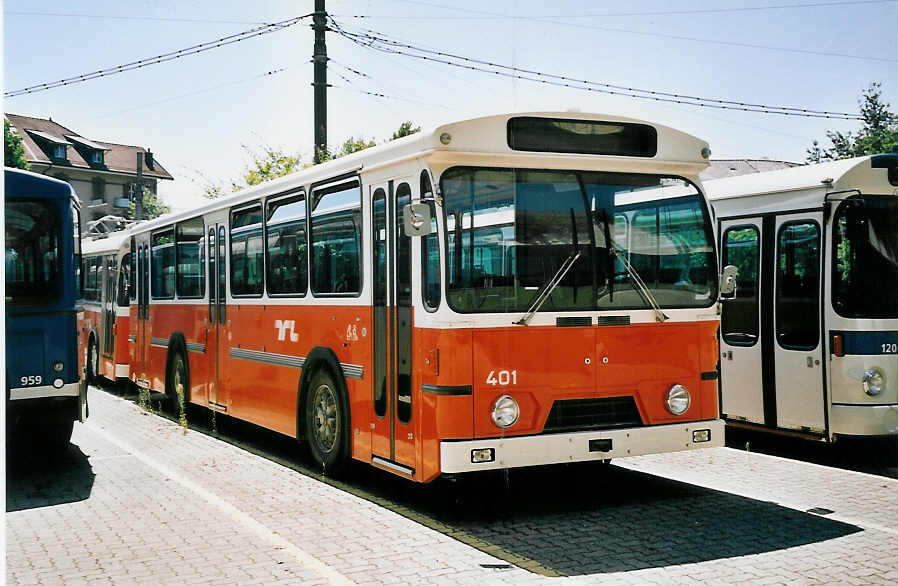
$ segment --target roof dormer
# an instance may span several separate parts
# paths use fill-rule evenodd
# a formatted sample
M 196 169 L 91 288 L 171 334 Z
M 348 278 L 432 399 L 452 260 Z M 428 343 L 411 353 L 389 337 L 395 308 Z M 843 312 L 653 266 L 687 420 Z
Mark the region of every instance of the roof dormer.
M 55 162 L 67 162 L 68 158 L 67 147 L 72 144 L 66 139 L 47 132 L 25 129 L 27 133 L 33 137 L 36 143 L 44 152 L 49 158 Z
M 74 146 L 79 153 L 90 166 L 94 166 L 105 167 L 105 153 L 109 148 L 101 144 L 89 140 L 79 136 L 67 135 L 64 137 L 72 142 Z

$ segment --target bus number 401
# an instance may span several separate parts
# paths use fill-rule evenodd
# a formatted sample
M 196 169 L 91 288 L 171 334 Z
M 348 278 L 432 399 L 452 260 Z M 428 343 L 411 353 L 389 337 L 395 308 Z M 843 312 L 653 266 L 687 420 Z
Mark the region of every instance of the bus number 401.
M 516 370 L 509 371 L 507 370 L 501 370 L 496 373 L 496 371 L 490 371 L 486 379 L 486 383 L 490 385 L 496 386 L 496 385 L 500 386 L 517 385 L 517 374 Z

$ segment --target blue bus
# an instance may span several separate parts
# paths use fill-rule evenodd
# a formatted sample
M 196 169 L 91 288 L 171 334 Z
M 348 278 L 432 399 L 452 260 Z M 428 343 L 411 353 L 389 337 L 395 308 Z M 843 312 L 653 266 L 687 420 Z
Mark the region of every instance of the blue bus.
M 29 172 L 5 168 L 5 278 L 7 443 L 23 440 L 55 448 L 68 446 L 75 420 L 83 421 L 87 414 L 86 385 L 83 380 L 78 345 L 76 300 L 80 295 L 80 207 L 78 199 L 70 185 L 62 181 Z

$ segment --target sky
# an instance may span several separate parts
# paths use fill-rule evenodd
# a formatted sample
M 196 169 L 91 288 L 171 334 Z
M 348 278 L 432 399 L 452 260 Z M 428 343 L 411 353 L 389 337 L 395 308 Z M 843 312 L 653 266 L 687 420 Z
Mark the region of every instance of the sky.
M 326 10 L 347 32 L 367 29 L 414 46 L 545 73 L 641 89 L 751 103 L 855 113 L 863 90 L 872 82 L 881 82 L 884 99 L 898 109 L 898 0 L 706 0 L 602 2 L 598 1 L 326 0 Z M 148 147 L 176 180 L 160 182 L 159 195 L 176 211 L 199 205 L 206 185 L 228 185 L 246 170 L 253 152 L 272 147 L 313 160 L 313 35 L 310 17 L 295 26 L 194 55 L 77 84 L 4 99 L 5 112 L 52 119 L 90 139 Z M 709 141 L 713 158 L 759 158 L 803 162 L 814 138 L 826 145 L 826 130 L 857 130 L 859 122 L 742 112 L 656 102 L 525 81 L 372 50 L 328 32 L 328 143 L 335 148 L 350 136 L 383 142 L 405 120 L 427 129 L 447 122 L 506 112 L 570 110 L 628 116 L 671 126 Z M 313 0 L 152 0 L 69 2 L 42 0 L 5 0 L 3 7 L 3 89 L 7 92 L 148 58 L 312 12 Z

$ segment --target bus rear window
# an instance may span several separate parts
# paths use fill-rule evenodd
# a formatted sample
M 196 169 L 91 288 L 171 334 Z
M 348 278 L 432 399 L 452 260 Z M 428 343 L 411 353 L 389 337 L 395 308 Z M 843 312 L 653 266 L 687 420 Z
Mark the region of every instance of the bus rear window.
M 617 122 L 527 117 L 519 117 L 508 119 L 507 138 L 509 149 L 521 151 L 550 152 L 617 156 L 654 157 L 657 152 L 657 132 L 654 127 L 644 124 Z

